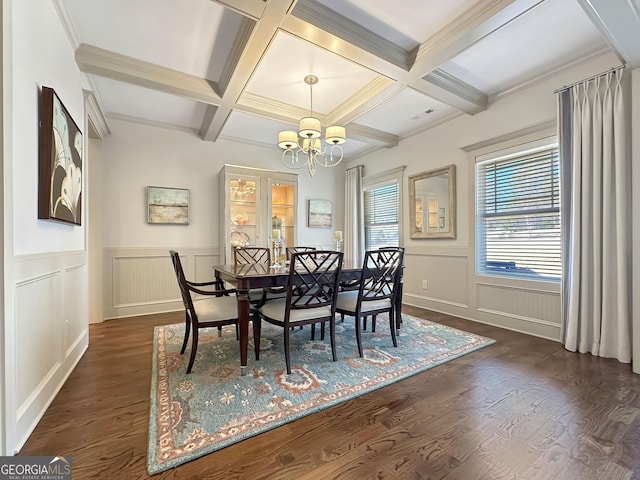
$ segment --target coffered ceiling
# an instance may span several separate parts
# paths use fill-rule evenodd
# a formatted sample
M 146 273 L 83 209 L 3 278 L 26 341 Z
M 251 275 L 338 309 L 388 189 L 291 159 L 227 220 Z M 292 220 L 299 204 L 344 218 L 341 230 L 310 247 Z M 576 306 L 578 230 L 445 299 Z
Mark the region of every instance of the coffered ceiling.
M 197 132 L 204 142 L 226 138 L 276 147 L 278 130 L 297 129 L 298 120 L 310 112 L 310 91 L 302 79 L 310 73 L 320 78 L 313 90 L 313 110 L 324 126 L 339 124 L 347 126 L 346 158 L 354 158 L 377 148 L 394 146 L 403 138 L 460 115 L 473 115 L 487 108 L 496 98 L 573 64 L 601 54 L 617 55 L 620 63 L 640 64 L 636 35 L 626 31 L 640 26 L 640 0 L 615 1 L 624 8 L 613 8 L 608 0 L 331 0 L 53 0 L 76 51 L 76 61 L 89 80 L 100 107 L 107 119 L 118 118 Z

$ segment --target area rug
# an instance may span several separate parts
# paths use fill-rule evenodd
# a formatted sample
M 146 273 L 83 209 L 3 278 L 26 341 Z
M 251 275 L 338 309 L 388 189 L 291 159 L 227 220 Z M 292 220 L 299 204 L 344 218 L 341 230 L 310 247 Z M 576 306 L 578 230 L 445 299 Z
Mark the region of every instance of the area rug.
M 327 332 L 326 341 L 310 340 L 310 327 L 292 332 L 291 339 L 292 374 L 286 375 L 281 329 L 263 322 L 260 360 L 255 362 L 251 340 L 249 346 L 248 375 L 240 377 L 238 345 L 234 327 L 224 328 L 220 338 L 216 329 L 201 330 L 198 350 L 192 373 L 186 374 L 190 344 L 183 356 L 179 353 L 184 333 L 184 324 L 155 327 L 147 465 L 148 472 L 152 474 L 166 470 L 297 419 L 369 392 L 492 344 L 494 340 L 404 314 L 402 327 L 398 332 L 398 348 L 392 346 L 387 317 L 378 316 L 376 333 L 367 330 L 362 333 L 365 358 L 358 357 L 353 317 L 337 323 L 336 335 L 338 362 L 331 361 L 331 351 Z

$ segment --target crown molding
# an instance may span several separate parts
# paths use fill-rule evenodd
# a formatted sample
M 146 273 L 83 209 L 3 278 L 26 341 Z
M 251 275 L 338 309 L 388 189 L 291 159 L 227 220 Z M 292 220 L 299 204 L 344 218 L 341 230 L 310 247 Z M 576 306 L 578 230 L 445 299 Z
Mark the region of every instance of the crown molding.
M 64 30 L 74 50 L 75 50 L 80 46 L 80 42 L 78 34 L 74 24 L 72 20 L 71 15 L 66 4 L 64 0 L 53 0 L 52 2 L 55 9 L 57 13 Z
M 93 91 L 83 89 L 85 104 L 85 110 L 87 115 L 100 139 L 102 139 L 110 134 L 111 132 L 109 128 L 108 123 Z
M 149 126 L 153 127 L 166 129 L 188 133 L 194 135 L 198 135 L 198 130 L 195 128 L 191 128 L 163 122 L 154 121 L 137 117 L 110 112 L 106 114 L 106 118 Z

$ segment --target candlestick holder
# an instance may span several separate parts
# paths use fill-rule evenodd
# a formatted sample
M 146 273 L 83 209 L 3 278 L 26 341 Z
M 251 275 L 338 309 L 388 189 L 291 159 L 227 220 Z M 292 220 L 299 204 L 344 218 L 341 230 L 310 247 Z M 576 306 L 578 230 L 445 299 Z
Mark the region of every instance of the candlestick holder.
M 273 268 L 280 268 L 280 264 L 279 260 L 280 256 L 280 240 L 272 240 L 273 250 L 273 260 L 271 266 Z
M 336 246 L 336 251 L 340 252 L 341 250 L 341 248 L 342 240 L 338 239 L 335 240 Z

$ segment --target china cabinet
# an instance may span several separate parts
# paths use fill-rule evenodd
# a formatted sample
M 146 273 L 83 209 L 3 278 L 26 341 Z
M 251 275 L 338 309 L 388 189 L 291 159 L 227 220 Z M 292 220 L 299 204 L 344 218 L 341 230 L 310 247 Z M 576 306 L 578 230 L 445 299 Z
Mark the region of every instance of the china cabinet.
M 219 174 L 220 206 L 220 236 L 221 260 L 226 264 L 233 263 L 233 248 L 241 246 L 254 246 L 273 247 L 273 238 L 280 237 L 279 255 L 284 258 L 285 246 L 296 246 L 297 209 L 297 174 L 224 164 Z

